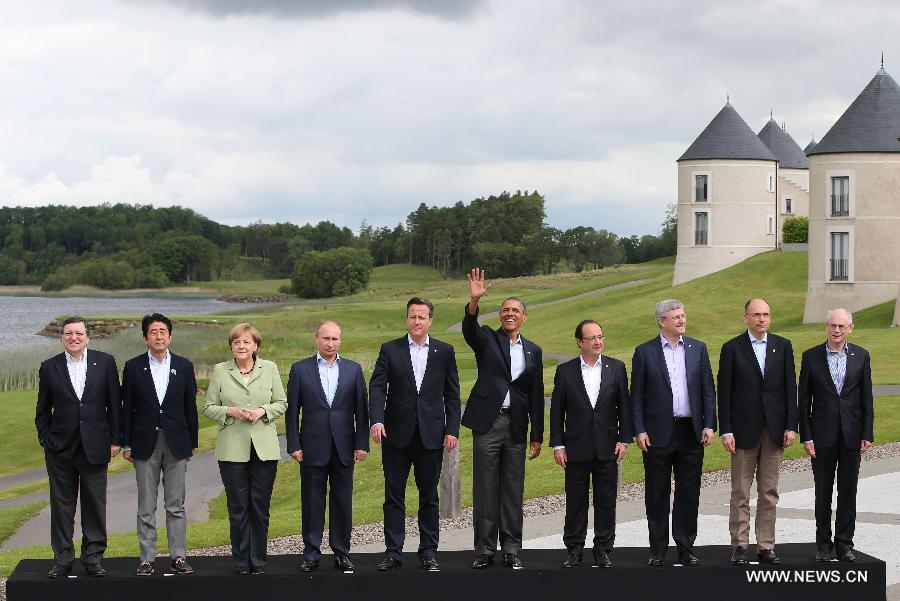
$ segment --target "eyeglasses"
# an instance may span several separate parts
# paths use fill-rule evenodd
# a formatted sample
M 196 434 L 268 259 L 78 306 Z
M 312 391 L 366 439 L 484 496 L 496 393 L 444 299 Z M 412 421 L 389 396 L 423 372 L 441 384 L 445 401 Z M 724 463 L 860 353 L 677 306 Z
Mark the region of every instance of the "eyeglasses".
M 601 335 L 594 335 L 596 336 L 582 337 L 580 339 L 581 341 L 589 343 L 592 343 L 596 341 L 603 341 L 605 336 Z
M 745 313 L 745 315 L 747 315 L 755 319 L 768 318 L 770 317 L 770 314 L 766 312 L 758 312 L 756 313 Z
M 853 324 L 828 324 L 828 327 L 832 329 L 836 329 L 840 331 L 848 330 L 848 329 L 852 328 Z

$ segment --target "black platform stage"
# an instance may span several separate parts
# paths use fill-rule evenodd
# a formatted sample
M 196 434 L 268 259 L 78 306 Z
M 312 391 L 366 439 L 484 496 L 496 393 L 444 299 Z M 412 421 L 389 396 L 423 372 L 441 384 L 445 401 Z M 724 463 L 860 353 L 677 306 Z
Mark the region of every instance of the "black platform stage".
M 883 601 L 886 595 L 886 566 L 882 560 L 857 552 L 857 563 L 816 563 L 814 544 L 782 544 L 776 549 L 784 562 L 779 566 L 759 566 L 735 567 L 728 564 L 730 548 L 723 546 L 697 548 L 696 552 L 705 565 L 691 569 L 671 564 L 675 554 L 671 551 L 665 568 L 646 568 L 647 550 L 643 548 L 617 548 L 611 556 L 614 566 L 611 570 L 590 567 L 590 549 L 586 554 L 587 563 L 580 568 L 564 569 L 559 566 L 566 553 L 562 550 L 525 550 L 520 554 L 527 567 L 515 572 L 498 563 L 481 571 L 471 569 L 473 552 L 438 552 L 441 573 L 424 573 L 415 555 L 405 555 L 402 569 L 382 574 L 376 570 L 382 554 L 354 554 L 355 574 L 345 574 L 333 568 L 330 554 L 322 558 L 320 569 L 308 575 L 299 571 L 299 556 L 270 556 L 266 575 L 239 576 L 232 573 L 230 557 L 189 557 L 197 573 L 186 576 L 167 575 L 167 558 L 157 560 L 157 574 L 147 578 L 133 575 L 138 562 L 135 558 L 111 558 L 103 561 L 109 575 L 103 578 L 88 577 L 77 562 L 71 577 L 54 580 L 46 578 L 52 562 L 48 560 L 22 560 L 7 582 L 8 601 L 36 601 L 55 598 L 67 601 L 146 601 L 258 599 L 348 599 L 359 600 L 474 601 L 478 599 L 552 599 L 559 594 L 578 599 L 621 597 L 646 601 L 691 598 L 760 601 L 791 599 Z

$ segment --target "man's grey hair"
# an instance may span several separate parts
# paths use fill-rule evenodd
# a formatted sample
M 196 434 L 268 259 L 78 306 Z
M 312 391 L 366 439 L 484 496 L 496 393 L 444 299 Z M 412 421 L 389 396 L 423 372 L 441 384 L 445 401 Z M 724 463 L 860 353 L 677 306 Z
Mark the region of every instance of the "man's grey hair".
M 824 324 L 828 325 L 827 324 L 831 323 L 831 319 L 834 313 L 838 311 L 842 311 L 846 313 L 848 318 L 849 325 L 853 325 L 853 317 L 851 312 L 841 306 L 836 308 L 830 309 L 826 312 Z
M 680 309 L 684 309 L 684 304 L 675 299 L 665 299 L 657 303 L 655 311 L 656 322 L 658 323 L 660 319 L 664 317 L 669 311 Z

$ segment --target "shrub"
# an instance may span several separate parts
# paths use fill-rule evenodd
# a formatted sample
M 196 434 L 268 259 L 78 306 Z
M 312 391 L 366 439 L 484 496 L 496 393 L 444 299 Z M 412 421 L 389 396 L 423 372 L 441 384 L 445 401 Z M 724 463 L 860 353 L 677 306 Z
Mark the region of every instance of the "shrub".
M 291 277 L 293 293 L 306 298 L 323 298 L 338 295 L 352 294 L 366 287 L 373 264 L 372 256 L 367 249 L 344 247 L 325 251 L 310 251 L 302 255 L 295 265 Z
M 71 286 L 73 282 L 71 277 L 69 274 L 58 271 L 51 274 L 41 283 L 41 291 L 58 291 L 63 290 Z
M 791 216 L 785 218 L 783 224 L 783 243 L 807 243 L 808 239 L 809 221 L 807 216 Z

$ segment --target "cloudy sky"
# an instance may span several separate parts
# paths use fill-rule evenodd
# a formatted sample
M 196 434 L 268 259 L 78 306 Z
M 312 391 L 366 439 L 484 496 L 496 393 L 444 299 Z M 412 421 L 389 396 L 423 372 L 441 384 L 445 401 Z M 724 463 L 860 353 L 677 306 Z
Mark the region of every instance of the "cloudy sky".
M 400 223 L 420 203 L 447 205 L 507 190 L 537 190 L 545 195 L 549 223 L 561 229 L 584 223 L 623 234 L 656 233 L 666 205 L 675 199 L 676 160 L 723 105 L 726 97 L 756 132 L 764 126 L 771 111 L 801 146 L 824 133 L 875 74 L 884 50 L 886 70 L 900 78 L 900 6 L 897 2 L 664 0 L 608 3 L 588 0 L 181 0 L 38 0 L 0 4 L 0 205 L 131 203 L 186 206 L 223 223 L 332 221 L 356 229 L 362 218 L 375 226 Z

